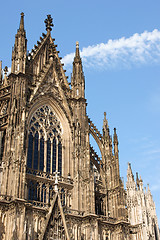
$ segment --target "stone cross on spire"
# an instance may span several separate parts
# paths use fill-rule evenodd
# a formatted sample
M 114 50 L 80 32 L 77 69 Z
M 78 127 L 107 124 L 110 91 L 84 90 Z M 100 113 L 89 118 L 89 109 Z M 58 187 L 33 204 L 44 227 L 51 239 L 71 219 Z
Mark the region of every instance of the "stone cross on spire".
M 45 22 L 47 32 L 52 30 L 53 25 L 54 27 L 53 22 L 53 17 L 52 19 L 51 15 L 47 15 L 47 17 L 44 22 Z

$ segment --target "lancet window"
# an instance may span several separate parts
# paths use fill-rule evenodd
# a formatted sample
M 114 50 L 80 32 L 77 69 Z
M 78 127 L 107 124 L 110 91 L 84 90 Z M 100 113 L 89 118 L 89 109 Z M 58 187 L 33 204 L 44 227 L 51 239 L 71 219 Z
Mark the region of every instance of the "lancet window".
M 62 141 L 61 137 L 62 133 L 62 128 L 59 120 L 57 116 L 51 108 L 47 105 L 42 105 L 44 106 L 39 107 L 32 116 L 32 117 L 29 124 L 28 137 L 28 148 L 27 163 L 27 167 L 36 170 L 51 173 L 51 174 L 58 170 L 61 176 L 62 172 Z

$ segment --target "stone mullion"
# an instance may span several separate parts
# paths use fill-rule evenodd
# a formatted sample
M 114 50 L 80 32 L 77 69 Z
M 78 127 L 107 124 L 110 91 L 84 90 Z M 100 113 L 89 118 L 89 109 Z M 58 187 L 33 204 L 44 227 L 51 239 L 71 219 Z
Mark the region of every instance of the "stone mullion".
M 42 183 L 40 181 L 39 186 L 40 192 L 39 190 L 40 194 L 40 202 L 43 202 L 43 199 L 41 199 L 42 189 Z
M 1 193 L 5 195 L 6 194 L 7 182 L 8 171 L 9 171 L 7 164 L 5 162 L 4 173 L 2 176 L 2 182 Z
M 67 143 L 66 141 L 63 141 L 62 148 L 62 174 L 61 172 L 62 176 L 65 176 L 65 173 L 67 176 L 67 172 L 64 172 L 65 169 L 66 171 L 64 164 L 65 160 L 64 162 L 64 158 L 65 154 L 69 154 L 66 152 L 65 151 L 65 150 Z M 67 166 L 68 168 L 69 170 L 69 166 Z M 69 171 L 68 172 L 69 174 Z
M 32 156 L 32 169 L 34 169 L 34 149 L 35 145 L 34 147 L 35 143 L 35 137 L 33 137 L 33 144 L 32 149 L 33 147 Z
M 40 170 L 40 135 L 39 133 L 38 146 L 38 170 Z
M 56 139 L 56 171 L 58 171 L 58 139 Z
M 19 176 L 18 183 L 19 187 L 17 196 L 18 198 L 22 198 L 22 189 L 23 191 L 22 187 L 23 181 L 22 183 L 23 175 L 22 171 L 23 173 L 23 167 L 21 162 L 21 165 L 19 167 Z
M 64 201 L 64 206 L 67 206 L 68 200 L 68 192 L 65 188 L 63 196 L 62 201 Z
M 37 76 L 40 72 L 41 68 L 41 55 L 40 55 L 38 60 L 37 67 Z
M 49 204 L 49 183 L 47 183 L 46 186 L 46 203 Z
M 46 172 L 47 166 L 47 141 L 44 141 L 44 172 Z
M 53 138 L 51 141 L 51 153 L 50 162 L 51 160 L 50 168 L 50 172 L 52 175 L 53 171 L 52 173 L 53 163 Z
M 46 185 L 44 185 L 43 190 L 43 194 L 42 199 L 43 197 L 43 203 L 45 203 L 45 195 L 46 189 Z
M 44 55 L 44 63 L 45 65 L 47 60 L 46 55 L 46 48 L 45 46 Z

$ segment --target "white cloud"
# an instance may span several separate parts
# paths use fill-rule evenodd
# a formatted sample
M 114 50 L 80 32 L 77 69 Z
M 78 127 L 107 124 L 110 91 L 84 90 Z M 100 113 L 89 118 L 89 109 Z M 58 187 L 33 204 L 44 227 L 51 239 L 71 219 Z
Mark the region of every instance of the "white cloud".
M 156 184 L 155 182 L 152 184 L 150 186 L 151 191 L 157 191 L 157 193 L 159 189 L 160 191 L 160 180 L 157 180 Z
M 146 31 L 140 34 L 136 33 L 132 36 L 128 38 L 123 37 L 119 39 L 114 40 L 110 40 L 106 43 L 102 43 L 84 48 L 82 50 L 80 53 L 83 61 L 83 65 L 90 68 L 94 67 L 102 69 L 102 70 L 110 68 L 127 68 L 133 65 L 137 64 L 150 64 L 160 62 L 160 32 L 156 29 L 151 32 Z M 67 68 L 71 66 L 74 57 L 74 53 L 70 53 L 65 56 L 62 61 Z

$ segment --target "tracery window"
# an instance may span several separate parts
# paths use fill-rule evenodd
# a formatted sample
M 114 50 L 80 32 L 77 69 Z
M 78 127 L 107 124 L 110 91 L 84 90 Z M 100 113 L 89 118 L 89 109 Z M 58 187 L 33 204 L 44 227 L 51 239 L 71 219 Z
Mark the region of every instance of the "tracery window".
M 61 176 L 62 172 L 62 141 L 61 137 L 62 133 L 62 130 L 60 122 L 58 118 L 51 108 L 47 105 L 42 105 L 44 106 L 39 107 L 32 116 L 32 117 L 29 124 L 28 137 L 28 148 L 27 163 L 27 167 L 30 168 L 40 171 L 42 171 L 47 172 L 52 174 L 53 172 L 58 171 Z

